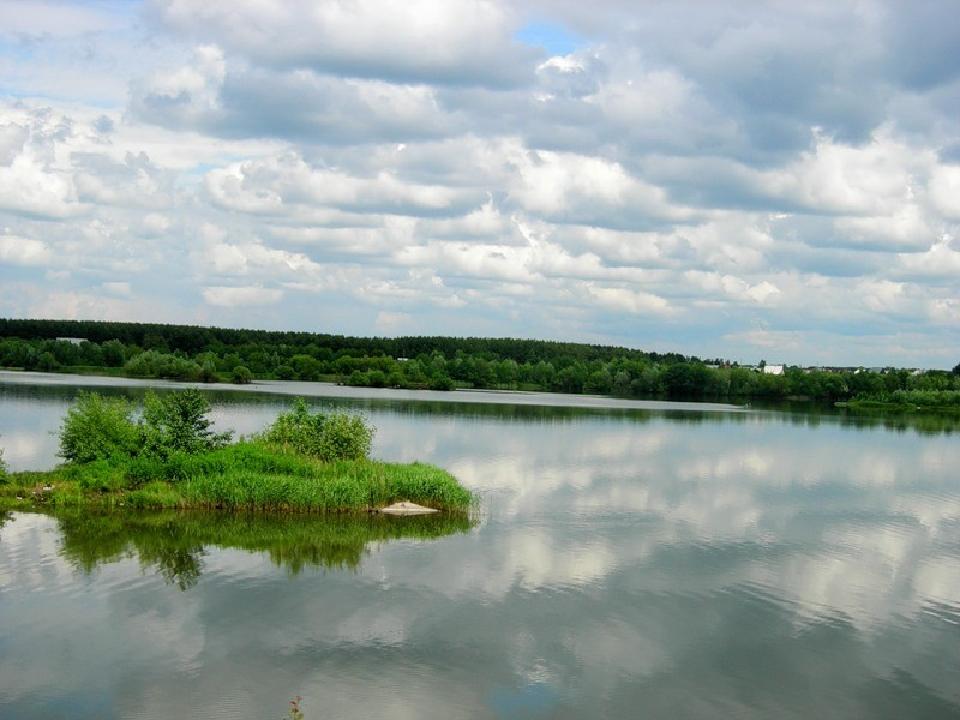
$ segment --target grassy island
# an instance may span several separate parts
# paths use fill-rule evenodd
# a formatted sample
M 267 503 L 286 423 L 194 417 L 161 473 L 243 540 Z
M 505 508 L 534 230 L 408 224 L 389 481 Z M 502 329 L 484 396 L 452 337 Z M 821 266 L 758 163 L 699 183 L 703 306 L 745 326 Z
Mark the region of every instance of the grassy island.
M 872 397 L 858 397 L 846 402 L 836 402 L 836 406 L 862 411 L 876 411 L 880 410 L 897 413 L 934 413 L 960 415 L 960 390 L 918 391 L 909 391 L 900 390 L 890 393 L 885 393 Z
M 466 511 L 473 498 L 448 472 L 430 465 L 379 462 L 368 458 L 373 430 L 361 415 L 313 413 L 301 399 L 261 434 L 234 442 L 229 434 L 212 432 L 207 399 L 195 389 L 161 395 L 148 393 L 140 410 L 125 400 L 106 398 L 94 393 L 81 395 L 69 410 L 60 431 L 60 453 L 66 462 L 47 472 L 0 473 L 0 510 L 83 507 L 102 509 L 211 509 L 284 511 L 310 513 L 376 510 L 397 501 L 410 501 L 440 510 Z

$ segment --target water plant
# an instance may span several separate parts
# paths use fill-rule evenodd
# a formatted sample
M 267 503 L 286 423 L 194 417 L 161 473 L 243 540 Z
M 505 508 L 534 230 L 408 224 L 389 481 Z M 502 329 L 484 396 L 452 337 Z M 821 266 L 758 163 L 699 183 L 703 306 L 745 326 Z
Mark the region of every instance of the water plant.
M 289 720 L 304 720 L 305 716 L 301 709 L 302 697 L 298 695 L 289 702 L 288 716 Z

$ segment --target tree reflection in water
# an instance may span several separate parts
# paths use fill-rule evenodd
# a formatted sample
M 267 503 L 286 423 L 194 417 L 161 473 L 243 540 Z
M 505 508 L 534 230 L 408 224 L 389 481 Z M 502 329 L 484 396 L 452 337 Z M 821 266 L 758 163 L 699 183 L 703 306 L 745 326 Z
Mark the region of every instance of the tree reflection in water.
M 77 512 L 56 514 L 62 534 L 61 552 L 66 559 L 83 572 L 91 573 L 100 565 L 136 556 L 144 568 L 154 568 L 169 582 L 184 591 L 196 585 L 203 571 L 203 558 L 208 547 L 230 548 L 267 553 L 273 563 L 296 575 L 306 568 L 349 569 L 358 567 L 371 544 L 399 539 L 433 539 L 470 530 L 476 521 L 466 514 L 439 513 L 425 516 L 391 517 L 374 514 L 350 514 L 314 516 L 217 513 L 167 511 L 154 513 L 124 513 L 96 514 Z

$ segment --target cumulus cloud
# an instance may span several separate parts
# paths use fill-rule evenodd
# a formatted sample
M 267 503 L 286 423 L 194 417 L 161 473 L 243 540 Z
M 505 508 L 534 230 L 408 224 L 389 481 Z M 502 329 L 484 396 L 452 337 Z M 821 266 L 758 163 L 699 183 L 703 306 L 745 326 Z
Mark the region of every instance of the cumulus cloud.
M 48 263 L 51 257 L 50 249 L 41 241 L 17 236 L 0 236 L 0 263 L 4 263 L 16 265 L 42 265 Z
M 274 304 L 280 301 L 283 296 L 283 290 L 253 286 L 241 286 L 237 287 L 219 286 L 203 288 L 203 299 L 210 305 L 229 307 Z
M 176 0 L 154 0 L 150 5 L 151 14 L 175 33 L 211 39 L 266 66 L 314 69 L 347 76 L 379 78 L 392 81 L 510 85 L 524 80 L 537 53 L 511 39 L 516 23 L 506 6 L 490 0 L 362 0 L 348 4 L 331 0 L 310 3 L 306 0 L 255 2 Z
M 0 47 L 0 70 L 13 78 L 16 95 L 0 102 L 0 256 L 6 288 L 0 312 L 80 312 L 89 298 L 104 297 L 104 313 L 134 316 L 137 303 L 159 306 L 173 294 L 202 321 L 315 328 L 318 308 L 345 332 L 519 334 L 616 343 L 753 361 L 770 347 L 795 362 L 944 364 L 955 341 L 960 212 L 958 68 L 944 48 L 960 38 L 936 2 L 911 12 L 884 0 L 852 4 L 814 2 L 778 9 L 731 3 L 649 2 L 642 13 L 620 0 L 590 6 L 562 0 L 518 4 L 498 0 L 321 2 L 148 0 L 131 14 L 53 4 L 15 20 L 31 40 L 17 52 Z M 562 44 L 531 40 L 544 21 L 564 38 Z M 61 299 L 52 305 L 18 298 L 40 296 L 55 282 Z M 50 17 L 75 20 L 75 30 L 54 30 Z
M 72 177 L 49 167 L 27 154 L 21 154 L 7 166 L 0 166 L 0 210 L 39 218 L 60 219 L 79 214 L 84 209 L 78 200 L 76 188 Z

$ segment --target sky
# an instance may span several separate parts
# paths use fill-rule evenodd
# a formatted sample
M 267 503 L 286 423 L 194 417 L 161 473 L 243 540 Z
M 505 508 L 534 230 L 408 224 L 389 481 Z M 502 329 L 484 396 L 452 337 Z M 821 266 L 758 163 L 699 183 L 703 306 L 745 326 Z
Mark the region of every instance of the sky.
M 952 2 L 859 0 L 788 2 L 655 0 L 149 0 L 134 2 L 0 0 L 0 316 L 150 321 L 371 335 L 431 334 L 529 337 L 602 343 L 750 362 L 951 367 L 960 361 L 960 29 Z

